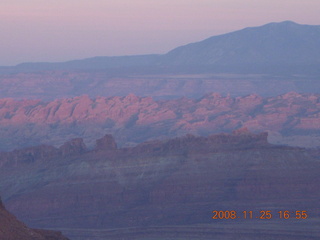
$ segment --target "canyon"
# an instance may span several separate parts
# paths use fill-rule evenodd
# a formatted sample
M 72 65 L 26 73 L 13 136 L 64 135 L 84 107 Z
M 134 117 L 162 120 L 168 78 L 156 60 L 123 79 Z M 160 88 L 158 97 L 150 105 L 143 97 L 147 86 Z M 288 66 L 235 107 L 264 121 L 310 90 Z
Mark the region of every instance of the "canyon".
M 91 58 L 58 63 L 23 63 L 16 66 L 0 68 L 0 194 L 7 209 L 33 229 L 28 228 L 5 209 L 0 200 L 0 239 L 66 240 L 59 231 L 72 240 L 132 239 L 141 240 L 175 239 L 206 240 L 215 238 L 223 240 L 238 239 L 316 240 L 320 238 L 319 182 L 320 160 L 320 110 L 319 51 L 320 26 L 302 25 L 288 21 L 247 28 L 178 47 L 165 54 Z M 213 219 L 213 211 L 237 211 L 237 219 Z M 261 211 L 272 211 L 272 219 L 261 218 Z M 288 210 L 291 217 L 286 219 L 278 214 Z M 253 218 L 244 218 L 243 211 L 252 212 Z M 307 213 L 307 218 L 299 218 L 301 212 Z
M 60 229 L 71 239 L 100 239 L 128 239 L 133 236 L 155 236 L 167 235 L 168 239 L 181 231 L 181 237 L 188 236 L 188 228 L 194 235 L 194 239 L 210 239 L 208 235 L 221 233 L 224 240 L 240 231 L 250 240 L 254 231 L 258 231 L 262 239 L 267 239 L 269 233 L 277 239 L 315 239 L 320 236 L 316 226 L 319 222 L 319 185 L 320 153 L 318 149 L 309 150 L 304 148 L 279 146 L 268 143 L 266 133 L 253 134 L 245 128 L 234 131 L 232 134 L 216 134 L 205 137 L 190 135 L 164 140 L 147 141 L 134 147 L 119 148 L 111 134 L 97 140 L 94 149 L 88 149 L 82 139 L 74 139 L 58 147 L 45 145 L 0 153 L 0 191 L 8 209 L 29 225 L 38 228 Z M 250 210 L 257 214 L 262 210 L 271 210 L 275 216 L 268 222 L 261 220 L 261 226 L 254 219 L 218 220 L 212 220 L 212 210 L 234 210 L 239 213 Z M 280 219 L 276 214 L 280 210 L 307 211 L 309 215 L 308 219 Z M 293 237 L 291 231 L 295 231 L 298 235 Z

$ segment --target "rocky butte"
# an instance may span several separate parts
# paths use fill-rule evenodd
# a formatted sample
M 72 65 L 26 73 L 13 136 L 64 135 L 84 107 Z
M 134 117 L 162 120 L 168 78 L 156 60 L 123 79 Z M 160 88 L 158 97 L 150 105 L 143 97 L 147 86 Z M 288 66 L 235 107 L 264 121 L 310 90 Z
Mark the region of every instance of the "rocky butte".
M 156 236 L 177 237 L 187 238 L 189 229 L 194 235 L 194 239 L 211 239 L 213 235 L 226 240 L 240 235 L 246 239 L 271 239 L 317 239 L 320 235 L 318 227 L 320 214 L 319 204 L 320 156 L 318 151 L 301 148 L 271 145 L 267 140 L 267 133 L 253 134 L 246 129 L 241 129 L 231 134 L 216 134 L 205 137 L 190 135 L 170 139 L 144 142 L 134 147 L 119 148 L 110 134 L 96 141 L 95 149 L 87 149 L 80 138 L 66 143 L 59 148 L 45 145 L 7 152 L 0 153 L 0 190 L 7 207 L 23 221 L 36 228 L 62 229 L 70 239 L 109 239 L 131 239 L 136 234 L 151 238 Z M 257 222 L 257 219 L 240 219 L 227 222 L 220 220 L 212 221 L 212 210 L 234 210 L 240 214 L 245 210 L 254 212 L 255 216 L 262 210 L 273 211 L 273 220 Z M 303 220 L 295 219 L 279 219 L 278 212 L 283 210 L 298 211 L 307 211 L 309 217 Z

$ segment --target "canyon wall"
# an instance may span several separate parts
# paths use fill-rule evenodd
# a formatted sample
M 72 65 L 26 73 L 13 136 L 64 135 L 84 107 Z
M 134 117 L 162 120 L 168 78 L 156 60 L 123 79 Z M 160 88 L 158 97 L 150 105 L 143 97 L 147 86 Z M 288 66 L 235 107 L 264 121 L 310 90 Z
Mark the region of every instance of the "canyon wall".
M 212 210 L 236 210 L 240 212 L 245 210 L 260 211 L 261 209 L 277 211 L 286 209 L 294 211 L 298 210 L 309 211 L 311 220 L 320 217 L 318 202 L 319 196 L 319 172 L 320 168 L 319 153 L 315 150 L 278 146 L 267 143 L 267 133 L 253 134 L 244 129 L 229 134 L 219 134 L 203 137 L 191 135 L 162 141 L 149 141 L 130 148 L 119 148 L 110 134 L 96 141 L 96 147 L 91 150 L 86 149 L 81 140 L 73 140 L 58 148 L 46 146 L 40 146 L 0 154 L 0 190 L 8 208 L 20 218 L 32 226 L 37 228 L 100 229 L 108 229 L 118 227 L 177 225 L 212 222 Z

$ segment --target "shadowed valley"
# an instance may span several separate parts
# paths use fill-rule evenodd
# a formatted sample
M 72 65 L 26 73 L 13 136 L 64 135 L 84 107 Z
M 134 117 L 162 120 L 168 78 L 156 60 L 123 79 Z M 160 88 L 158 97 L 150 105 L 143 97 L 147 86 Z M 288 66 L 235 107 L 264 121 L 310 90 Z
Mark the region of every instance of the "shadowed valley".
M 260 239 L 265 239 L 270 234 L 281 239 L 316 239 L 319 235 L 314 224 L 319 224 L 319 208 L 318 201 L 320 196 L 318 190 L 320 163 L 318 151 L 272 145 L 267 142 L 267 133 L 251 134 L 245 128 L 231 134 L 219 134 L 206 137 L 186 136 L 163 141 L 153 141 L 140 144 L 132 148 L 118 148 L 112 136 L 108 135 L 98 140 L 93 150 L 88 150 L 81 139 L 76 139 L 66 143 L 59 148 L 47 146 L 41 146 L 0 154 L 0 189 L 8 208 L 24 221 L 34 227 L 61 229 L 71 238 L 83 240 L 85 235 L 93 239 L 103 239 L 108 236 L 112 239 L 121 239 L 129 233 L 137 240 L 142 233 L 155 237 L 164 229 L 163 233 L 169 240 L 172 233 L 164 226 L 177 226 L 182 238 L 191 230 L 196 239 L 210 239 L 208 235 L 222 232 L 221 239 L 228 239 L 239 231 L 250 239 L 255 228 L 263 228 Z M 216 220 L 211 219 L 213 210 L 236 210 L 239 214 L 245 210 L 257 213 L 262 210 L 272 210 L 274 217 L 270 221 L 254 219 Z M 306 219 L 281 219 L 276 214 L 280 210 L 307 211 L 310 216 Z M 313 231 L 302 230 L 306 223 L 313 227 Z M 185 231 L 179 228 L 187 225 L 195 226 Z M 198 231 L 195 224 L 204 224 Z M 296 231 L 298 236 L 292 237 L 292 231 Z M 275 228 L 277 221 L 282 227 Z M 230 235 L 229 228 L 236 232 Z M 305 238 L 298 238 L 302 233 Z M 116 232 L 113 228 L 121 228 Z

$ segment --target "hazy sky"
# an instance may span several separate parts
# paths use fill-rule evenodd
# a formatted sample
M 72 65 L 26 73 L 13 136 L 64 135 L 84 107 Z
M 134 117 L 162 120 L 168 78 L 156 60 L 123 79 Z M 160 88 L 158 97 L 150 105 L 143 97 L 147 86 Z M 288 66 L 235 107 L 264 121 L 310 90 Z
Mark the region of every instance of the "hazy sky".
M 320 0 L 0 0 L 0 29 L 1 33 L 0 42 L 0 65 L 14 65 L 22 62 L 37 61 L 62 61 L 97 56 L 129 55 L 136 54 L 164 53 L 175 47 L 189 43 L 202 40 L 208 37 L 240 29 L 245 27 L 262 25 L 271 22 L 290 20 L 303 24 L 320 25 Z

